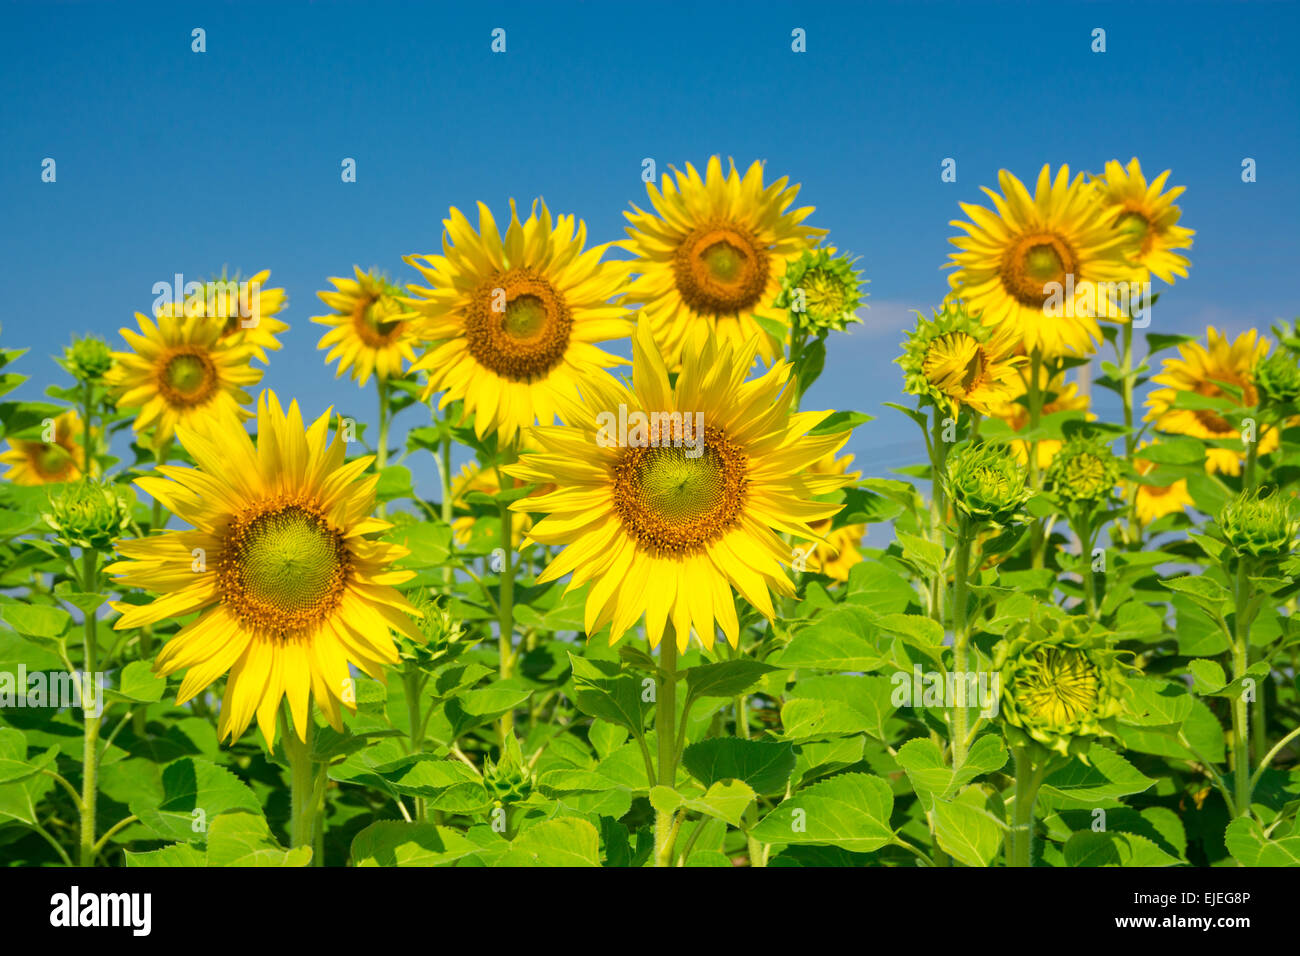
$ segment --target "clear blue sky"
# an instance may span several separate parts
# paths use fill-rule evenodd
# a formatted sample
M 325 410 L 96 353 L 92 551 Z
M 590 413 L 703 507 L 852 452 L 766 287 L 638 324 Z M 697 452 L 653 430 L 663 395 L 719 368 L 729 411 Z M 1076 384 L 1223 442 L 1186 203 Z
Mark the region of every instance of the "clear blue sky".
M 852 335 L 838 341 L 806 407 L 854 408 L 880 414 L 849 446 L 871 473 L 920 458 L 900 417 L 878 406 L 900 394 L 894 359 L 910 309 L 934 306 L 946 291 L 945 259 L 958 201 L 977 201 L 1002 166 L 1030 180 L 1044 161 L 1099 172 L 1107 159 L 1138 155 L 1150 175 L 1172 166 L 1172 182 L 1185 185 L 1183 223 L 1197 230 L 1191 275 L 1157 304 L 1151 331 L 1202 331 L 1209 321 L 1235 332 L 1299 313 L 1295 283 L 1300 201 L 1296 4 L 736 4 L 614 3 L 9 4 L 0 36 L 0 254 L 3 343 L 34 349 L 19 369 L 35 377 L 19 394 L 32 397 L 59 372 L 45 360 L 77 333 L 96 331 L 118 344 L 117 330 L 153 302 L 152 285 L 179 272 L 198 280 L 226 265 L 248 273 L 265 267 L 288 292 L 290 330 L 263 381 L 315 411 L 331 404 L 368 419 L 374 394 L 333 378 L 316 350 L 317 290 L 358 262 L 413 280 L 402 254 L 436 251 L 447 208 L 544 196 L 553 209 L 584 217 L 594 241 L 621 239 L 628 202 L 644 203 L 640 161 L 702 164 L 710 154 L 765 160 L 769 177 L 788 174 L 836 245 L 860 255 L 874 304 Z M 958 160 L 958 182 L 940 182 L 942 158 Z M 357 159 L 358 182 L 340 182 L 342 158 Z M 1242 157 L 1257 160 L 1258 182 L 1241 183 Z M 507 29 L 507 53 L 489 52 L 494 27 Z M 1107 53 L 1090 52 L 1094 27 L 1107 29 Z M 40 182 L 44 157 L 57 160 L 57 183 Z M 807 31 L 807 53 L 790 52 L 794 27 Z M 194 27 L 206 29 L 206 54 L 190 52 Z M 418 408 L 398 422 L 424 424 Z

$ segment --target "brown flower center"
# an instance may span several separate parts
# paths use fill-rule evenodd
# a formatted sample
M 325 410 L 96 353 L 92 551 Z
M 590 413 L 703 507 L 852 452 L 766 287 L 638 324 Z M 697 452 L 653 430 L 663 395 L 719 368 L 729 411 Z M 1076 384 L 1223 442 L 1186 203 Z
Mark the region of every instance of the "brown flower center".
M 189 408 L 205 404 L 217 390 L 218 382 L 217 371 L 207 350 L 198 346 L 186 345 L 177 347 L 170 351 L 158 365 L 156 384 L 165 401 L 173 407 Z
M 543 377 L 562 362 L 568 350 L 573 322 L 570 311 L 563 298 L 539 272 L 525 268 L 514 268 L 495 275 L 480 285 L 467 312 L 465 330 L 470 353 L 479 364 L 510 380 L 524 382 Z
M 709 223 L 696 228 L 680 242 L 672 263 L 677 289 L 683 300 L 698 313 L 716 316 L 738 313 L 750 309 L 760 302 L 768 283 L 770 268 L 770 254 L 746 228 L 731 223 Z
M 1077 267 L 1077 259 L 1070 246 L 1061 237 L 1049 232 L 1037 232 L 1020 237 L 1004 254 L 1000 268 L 1001 280 L 1006 291 L 1023 304 L 1036 309 L 1041 308 L 1050 294 L 1044 287 L 1053 282 L 1064 286 L 1067 275 L 1074 274 Z

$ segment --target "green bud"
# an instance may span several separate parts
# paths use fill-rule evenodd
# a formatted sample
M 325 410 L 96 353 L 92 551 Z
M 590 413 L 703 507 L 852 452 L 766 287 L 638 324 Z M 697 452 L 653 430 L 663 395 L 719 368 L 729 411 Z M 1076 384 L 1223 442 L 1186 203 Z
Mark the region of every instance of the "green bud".
M 1257 363 L 1253 373 L 1256 385 L 1260 393 L 1274 404 L 1287 404 L 1300 400 L 1300 368 L 1294 356 L 1284 351 L 1278 351 Z
M 463 625 L 442 603 L 439 598 L 430 595 L 427 588 L 419 588 L 407 595 L 411 603 L 422 614 L 415 621 L 425 640 L 419 643 L 404 636 L 398 637 L 398 649 L 400 657 L 404 660 L 412 662 L 422 669 L 432 668 L 449 662 L 477 642 L 465 640 L 465 631 Z
M 1033 493 L 1026 483 L 1026 472 L 1006 446 L 998 444 L 968 445 L 948 457 L 946 477 L 946 490 L 955 507 L 975 522 L 990 522 L 996 524 L 1011 524 L 1025 519 L 1021 508 Z
M 833 256 L 827 249 L 817 249 L 787 263 L 781 290 L 774 307 L 789 310 L 791 327 L 805 332 L 842 331 L 851 323 L 861 321 L 855 313 L 862 300 L 860 273 L 851 268 L 855 261 L 844 256 Z
M 1104 442 L 1086 435 L 1077 434 L 1065 442 L 1053 460 L 1045 476 L 1046 487 L 1059 498 L 1070 503 L 1094 505 L 1103 503 L 1112 496 L 1120 477 L 1119 460 Z
M 1228 543 L 1238 555 L 1268 558 L 1280 558 L 1292 553 L 1300 524 L 1296 517 L 1292 499 L 1276 494 L 1262 494 L 1258 492 L 1245 492 L 1230 500 L 1221 511 L 1218 521 L 1220 529 Z
M 75 341 L 64 350 L 63 367 L 79 381 L 85 383 L 93 383 L 101 381 L 112 365 L 113 361 L 110 349 L 106 342 L 94 336 L 87 336 Z
M 70 546 L 106 551 L 127 532 L 130 524 L 132 503 L 118 486 L 86 479 L 67 484 L 61 491 L 50 496 L 50 511 L 43 515 L 44 520 L 58 535 L 61 541 Z
M 1127 668 L 1118 661 L 1119 652 L 1105 646 L 1104 636 L 1091 634 L 1091 622 L 1049 612 L 1014 625 L 993 650 L 993 666 L 1001 680 L 1001 704 L 999 716 L 1006 737 L 1011 745 L 1035 745 L 1066 755 L 1085 752 L 1094 738 L 1114 735 L 1113 719 L 1124 710 Z
M 531 795 L 534 784 L 534 776 L 529 769 L 508 756 L 497 763 L 487 760 L 484 767 L 484 784 L 496 804 L 502 806 L 523 801 Z

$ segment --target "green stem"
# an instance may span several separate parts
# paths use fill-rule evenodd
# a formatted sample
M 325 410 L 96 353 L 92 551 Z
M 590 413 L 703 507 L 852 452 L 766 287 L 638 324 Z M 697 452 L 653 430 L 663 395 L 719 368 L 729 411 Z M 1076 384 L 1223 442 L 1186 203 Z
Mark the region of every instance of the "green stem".
M 967 751 L 968 738 L 969 702 L 964 699 L 965 690 L 969 685 L 966 680 L 966 674 L 969 669 L 969 640 L 967 613 L 971 535 L 969 520 L 964 516 L 959 516 L 954 559 L 953 617 L 955 686 L 962 688 L 960 700 L 954 700 L 953 723 L 953 737 L 951 742 L 953 767 L 959 767 L 964 763 Z
M 678 652 L 675 629 L 667 625 L 660 643 L 661 684 L 657 689 L 655 726 L 658 750 L 657 781 L 660 786 L 674 788 L 676 776 L 676 735 L 675 731 L 676 709 L 676 676 Z M 675 814 L 656 810 L 654 859 L 656 867 L 669 867 L 672 859 Z
M 422 753 L 425 724 L 422 719 L 420 703 L 420 697 L 422 689 L 421 674 L 412 664 L 408 664 L 403 675 L 409 725 L 410 726 L 408 752 L 414 754 Z M 417 796 L 414 803 L 415 817 L 416 822 L 423 822 L 426 815 L 426 803 L 424 798 Z
M 1094 573 L 1092 567 L 1092 549 L 1093 537 L 1090 516 L 1083 514 L 1077 518 L 1077 526 L 1075 530 L 1080 542 L 1081 575 L 1085 594 L 1085 607 L 1088 615 L 1095 620 L 1099 617 Z
M 1232 741 L 1235 814 L 1240 817 L 1249 815 L 1251 791 L 1250 781 L 1249 706 L 1239 687 L 1232 701 Z M 1244 556 L 1238 560 L 1235 587 L 1235 630 L 1232 652 L 1233 680 L 1238 680 L 1244 676 L 1249 666 L 1249 646 L 1251 585 L 1249 579 L 1248 560 Z
M 1046 764 L 1034 761 L 1028 747 L 1018 746 L 1013 748 L 1015 761 L 1015 786 L 1013 800 L 1012 826 L 1007 838 L 1007 865 L 1013 867 L 1032 867 L 1032 846 L 1034 822 L 1034 807 L 1038 791 L 1045 775 Z
M 96 701 L 96 708 L 84 707 L 87 703 L 83 692 L 84 728 L 83 753 L 83 773 L 80 815 L 80 866 L 93 867 L 95 852 L 95 828 L 97 795 L 98 743 L 103 701 Z M 95 686 L 95 675 L 97 663 L 97 618 L 94 610 L 84 614 L 85 638 L 83 673 L 83 687 Z M 98 593 L 98 553 L 92 549 L 85 549 L 82 556 L 83 566 L 83 588 L 89 593 Z M 99 709 L 101 713 L 92 717 L 90 713 L 90 709 Z
M 94 472 L 95 452 L 92 442 L 92 426 L 94 407 L 94 384 L 88 381 L 85 383 L 84 398 L 84 412 L 83 425 L 84 429 L 83 448 L 83 473 L 86 478 L 90 478 Z
M 942 548 L 945 544 L 944 528 L 947 517 L 947 503 L 943 480 L 943 474 L 950 444 L 943 439 L 943 423 L 941 408 L 936 405 L 933 411 L 933 437 L 930 443 L 931 473 L 931 527 L 932 539 Z M 946 576 L 942 571 L 931 581 L 931 617 L 942 625 L 944 618 L 944 600 L 946 588 Z
M 499 673 L 501 680 L 510 679 L 513 671 L 513 605 L 514 589 L 513 516 L 508 504 L 503 501 L 499 504 L 501 538 L 499 543 L 503 553 L 503 565 L 500 576 L 498 615 L 499 643 Z M 503 745 L 513 732 L 514 715 L 511 711 L 501 716 L 501 740 Z
M 1038 348 L 1031 353 L 1030 375 L 1027 390 L 1030 433 L 1036 433 L 1040 423 L 1043 403 L 1043 396 L 1040 384 L 1040 376 L 1042 368 L 1042 354 Z M 1035 569 L 1043 568 L 1046 542 L 1046 533 L 1042 519 L 1034 519 L 1031 530 L 1031 566 Z M 1039 441 L 1036 435 L 1028 444 L 1028 483 L 1032 489 L 1037 490 L 1040 486 L 1038 460 L 1038 451 Z
M 311 755 L 314 724 L 309 710 L 305 726 L 305 740 L 299 738 L 291 723 L 287 699 L 281 707 L 282 735 L 291 778 L 291 812 L 289 832 L 291 847 L 313 846 L 315 833 L 315 804 L 316 774 Z

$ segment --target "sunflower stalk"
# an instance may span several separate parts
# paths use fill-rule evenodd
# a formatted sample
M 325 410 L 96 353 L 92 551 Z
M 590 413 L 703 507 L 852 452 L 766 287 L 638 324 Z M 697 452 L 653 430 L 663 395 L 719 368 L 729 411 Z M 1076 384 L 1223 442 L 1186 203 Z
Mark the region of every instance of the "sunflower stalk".
M 655 726 L 658 752 L 657 781 L 659 786 L 673 789 L 676 777 L 676 691 L 678 650 L 675 629 L 667 624 L 660 643 L 660 683 L 656 695 L 656 715 Z M 676 821 L 677 813 L 656 810 L 655 828 L 654 857 L 656 867 L 670 867 L 677 828 L 680 824 Z
M 1034 820 L 1034 808 L 1038 792 L 1045 776 L 1048 764 L 1047 759 L 1034 759 L 1030 746 L 1013 747 L 1015 778 L 1012 806 L 1012 825 L 1007 838 L 1006 851 L 1006 864 L 1010 867 L 1031 867 Z
M 502 560 L 503 564 L 500 575 L 498 614 L 499 646 L 499 675 L 501 680 L 507 680 L 512 676 L 514 660 L 513 637 L 513 604 L 514 592 L 513 513 L 506 501 L 499 501 Z M 501 716 L 500 735 L 503 747 L 514 731 L 514 711 L 508 711 Z
M 314 726 L 309 707 L 301 739 L 292 725 L 288 699 L 281 704 L 281 726 L 286 758 L 290 769 L 290 782 L 291 810 L 289 834 L 291 848 L 316 845 L 316 811 L 319 801 L 317 794 L 317 769 L 311 756 Z
M 1241 817 L 1250 815 L 1251 795 L 1250 771 L 1251 759 L 1249 704 L 1239 686 L 1233 698 L 1231 716 L 1235 815 Z M 1238 681 L 1245 677 L 1249 666 L 1249 637 L 1253 614 L 1252 587 L 1249 574 L 1249 559 L 1243 554 L 1238 559 L 1234 590 L 1235 615 L 1232 654 L 1233 680 Z
M 967 617 L 968 591 L 970 571 L 970 557 L 972 538 L 970 519 L 959 511 L 957 533 L 953 551 L 954 576 L 953 595 L 953 631 L 954 667 L 957 687 L 967 688 L 966 674 L 969 669 L 969 631 Z M 969 710 L 963 694 L 962 699 L 954 700 L 953 721 L 953 734 L 951 743 L 953 767 L 959 767 L 965 762 L 969 735 Z
M 82 867 L 93 867 L 95 854 L 95 836 L 99 754 L 98 744 L 102 713 L 92 715 L 90 711 L 96 708 L 85 707 L 83 735 L 83 774 L 80 813 L 80 849 L 79 862 Z M 92 610 L 84 613 L 85 642 L 84 646 L 83 677 L 88 686 L 93 681 L 97 665 L 97 614 Z M 87 593 L 98 593 L 98 552 L 92 548 L 84 548 L 82 556 L 82 589 Z
M 1041 350 L 1036 348 L 1032 351 L 1027 392 L 1030 431 L 1034 436 L 1028 447 L 1028 484 L 1031 489 L 1038 490 L 1041 486 L 1038 459 L 1039 440 L 1036 433 L 1040 423 L 1043 404 L 1043 394 L 1040 385 L 1040 375 L 1043 360 Z M 1043 567 L 1046 542 L 1046 531 L 1044 519 L 1034 518 L 1031 528 L 1031 567 L 1038 570 Z
M 933 439 L 928 442 L 931 462 L 931 528 L 934 541 L 942 548 L 945 543 L 945 526 L 948 507 L 942 477 L 945 467 L 950 443 L 943 440 L 943 422 L 940 405 L 933 406 Z M 932 618 L 942 626 L 944 619 L 944 600 L 946 589 L 946 575 L 941 573 L 932 578 L 930 604 Z

